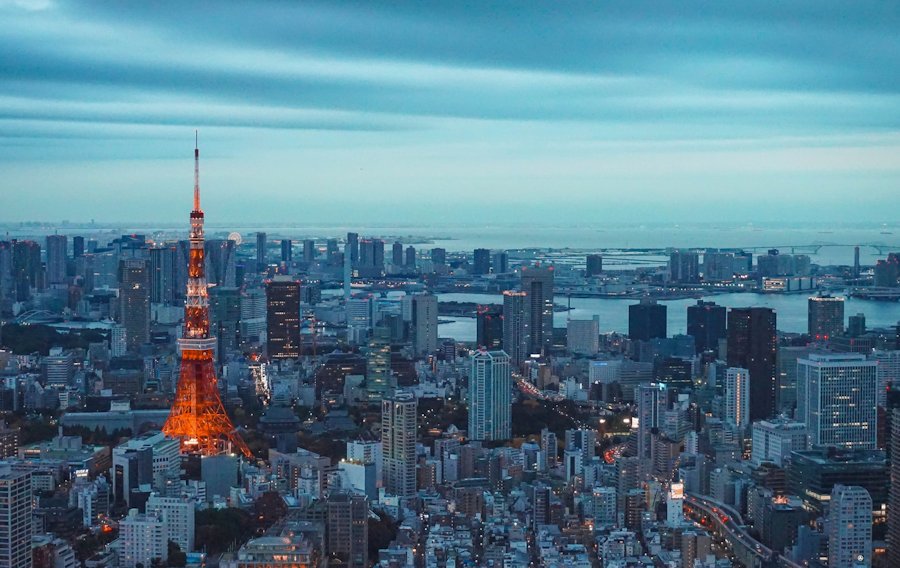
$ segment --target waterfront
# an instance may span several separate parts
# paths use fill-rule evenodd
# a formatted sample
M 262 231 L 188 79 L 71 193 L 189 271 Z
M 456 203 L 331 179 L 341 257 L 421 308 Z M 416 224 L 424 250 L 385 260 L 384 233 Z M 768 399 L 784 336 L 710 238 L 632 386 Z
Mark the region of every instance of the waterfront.
M 705 298 L 727 307 L 761 306 L 775 309 L 777 316 L 777 326 L 780 331 L 801 333 L 807 330 L 807 294 L 782 295 L 774 294 L 733 293 L 716 295 Z M 555 312 L 553 324 L 557 327 L 565 327 L 567 319 L 588 319 L 599 315 L 601 332 L 628 332 L 628 306 L 637 302 L 633 299 L 571 298 L 571 312 Z M 845 306 L 845 317 L 859 313 L 866 314 L 868 328 L 895 326 L 900 320 L 900 302 L 879 302 L 847 298 Z M 460 341 L 476 341 L 475 318 L 441 316 L 441 320 L 451 322 L 440 325 L 439 332 L 442 337 L 452 337 Z M 687 306 L 696 303 L 695 299 L 662 301 L 668 308 L 668 335 L 686 333 Z M 439 301 L 448 301 L 502 304 L 502 296 L 490 294 L 448 293 L 439 295 Z M 556 304 L 567 305 L 568 299 L 563 296 L 556 296 Z

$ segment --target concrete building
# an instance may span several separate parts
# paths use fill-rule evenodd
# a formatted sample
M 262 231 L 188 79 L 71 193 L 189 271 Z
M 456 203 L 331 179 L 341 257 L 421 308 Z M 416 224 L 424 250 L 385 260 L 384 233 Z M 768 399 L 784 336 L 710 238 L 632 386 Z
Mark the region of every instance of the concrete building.
M 827 295 L 821 295 L 808 298 L 808 332 L 812 340 L 827 340 L 844 334 L 844 298 Z
M 790 458 L 791 452 L 805 450 L 807 446 L 807 429 L 804 423 L 791 420 L 787 418 L 782 417 L 769 420 L 764 420 L 753 423 L 752 432 L 752 448 L 751 461 L 757 465 L 766 462 L 770 462 L 780 467 L 785 467 Z
M 412 497 L 416 490 L 416 450 L 417 428 L 417 403 L 413 394 L 405 392 L 399 392 L 382 400 L 381 428 L 382 444 L 382 472 L 385 491 L 389 494 L 401 497 Z
M 33 532 L 32 507 L 32 477 L 30 471 L 13 471 L 8 464 L 0 463 L 0 566 L 15 568 L 30 568 L 32 564 L 32 536 Z
M 855 486 L 835 485 L 831 493 L 828 518 L 828 568 L 853 568 L 870 567 L 872 560 L 872 499 L 864 487 Z
M 509 356 L 504 351 L 487 351 L 481 350 L 473 355 L 468 391 L 468 435 L 471 440 L 491 441 L 508 440 L 511 436 L 511 408 L 512 404 L 511 393 L 512 387 Z
M 140 514 L 137 509 L 132 508 L 126 517 L 119 522 L 118 564 L 119 568 L 135 568 L 139 564 L 145 567 L 150 566 L 154 559 L 165 561 L 168 557 L 168 541 L 169 537 L 167 521 L 164 514 Z

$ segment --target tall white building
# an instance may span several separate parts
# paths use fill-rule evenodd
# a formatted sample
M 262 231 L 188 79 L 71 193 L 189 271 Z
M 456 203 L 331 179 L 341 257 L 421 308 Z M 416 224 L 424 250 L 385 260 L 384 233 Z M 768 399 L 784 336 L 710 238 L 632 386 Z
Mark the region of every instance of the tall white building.
M 192 500 L 180 497 L 163 497 L 155 493 L 148 498 L 146 505 L 147 514 L 155 514 L 165 519 L 167 526 L 167 539 L 176 542 L 184 553 L 193 551 L 194 545 L 195 521 L 195 506 Z
M 618 517 L 617 512 L 617 492 L 615 487 L 607 487 L 599 486 L 593 488 L 592 492 L 593 506 L 593 518 L 595 528 L 612 528 L 617 526 Z
M 635 390 L 635 397 L 638 408 L 637 424 L 638 434 L 638 457 L 643 460 L 648 460 L 652 458 L 652 429 L 661 427 L 668 405 L 668 391 L 666 385 L 661 383 L 649 383 L 638 386 Z
M 585 355 L 596 355 L 599 351 L 600 346 L 599 335 L 600 331 L 599 320 L 599 316 L 595 316 L 591 320 L 569 320 L 567 323 L 567 349 L 573 353 Z
M 388 494 L 403 497 L 413 496 L 416 491 L 416 449 L 417 427 L 417 402 L 413 394 L 406 392 L 399 392 L 382 400 L 381 432 L 382 438 L 382 472 L 385 490 Z
M 32 537 L 33 531 L 32 508 L 32 477 L 30 472 L 13 472 L 8 464 L 0 463 L 0 566 L 14 568 L 30 568 L 32 564 Z
M 167 560 L 169 535 L 165 515 L 153 514 L 140 514 L 137 509 L 130 509 L 126 518 L 119 522 L 119 568 L 135 568 L 138 563 L 144 566 L 150 566 L 153 559 Z
M 751 461 L 758 465 L 764 462 L 771 462 L 780 467 L 784 467 L 792 452 L 805 450 L 807 446 L 807 429 L 804 423 L 791 420 L 784 417 L 774 419 L 754 422 L 752 429 L 752 448 Z
M 181 467 L 180 444 L 179 440 L 172 438 L 168 438 L 160 431 L 146 433 L 136 438 L 133 438 L 113 449 L 113 460 L 116 461 L 116 457 L 131 451 L 143 451 L 149 449 L 152 453 L 152 483 L 154 488 L 160 490 L 165 486 L 167 479 L 178 477 Z M 114 487 L 116 482 L 114 475 Z M 129 486 L 128 490 L 134 488 Z
M 468 391 L 468 437 L 473 440 L 508 440 L 511 436 L 511 390 L 510 357 L 503 351 L 478 351 L 473 356 Z
M 741 429 L 745 429 L 749 424 L 749 371 L 743 368 L 731 367 L 726 370 L 724 421 Z
M 877 404 L 882 407 L 886 407 L 886 393 L 889 385 L 900 387 L 900 350 L 877 350 L 870 357 L 877 362 Z
M 876 401 L 877 379 L 877 362 L 867 360 L 863 354 L 844 353 L 840 354 L 811 354 L 808 358 L 798 359 L 797 391 L 798 395 L 798 419 L 807 425 L 810 445 L 824 445 L 863 449 L 875 449 L 877 444 L 877 416 Z
M 833 487 L 829 506 L 828 523 L 828 568 L 847 568 L 870 567 L 872 559 L 872 500 L 866 488 L 855 486 L 846 486 L 838 484 Z

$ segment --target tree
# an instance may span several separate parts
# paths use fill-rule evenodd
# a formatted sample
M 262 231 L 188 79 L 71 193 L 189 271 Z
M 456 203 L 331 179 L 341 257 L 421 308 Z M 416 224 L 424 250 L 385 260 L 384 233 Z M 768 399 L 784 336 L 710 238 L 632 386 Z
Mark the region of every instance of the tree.
M 169 568 L 182 568 L 186 566 L 187 558 L 186 553 L 182 551 L 180 547 L 176 542 L 169 539 L 167 549 L 168 547 L 168 564 Z

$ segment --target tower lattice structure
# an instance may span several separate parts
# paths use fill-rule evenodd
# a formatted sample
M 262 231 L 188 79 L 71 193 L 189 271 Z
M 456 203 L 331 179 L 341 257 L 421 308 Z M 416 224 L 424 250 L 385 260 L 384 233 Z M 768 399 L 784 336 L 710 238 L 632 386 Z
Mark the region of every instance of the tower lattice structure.
M 175 400 L 162 431 L 168 436 L 180 439 L 183 451 L 195 451 L 205 455 L 214 455 L 230 450 L 250 456 L 250 451 L 239 435 L 226 413 L 218 391 L 214 354 L 216 339 L 210 333 L 208 288 L 205 273 L 204 250 L 204 214 L 200 207 L 199 178 L 199 149 L 195 145 L 194 192 L 193 210 L 190 215 L 190 248 L 183 337 L 178 340 L 181 357 L 181 365 Z

